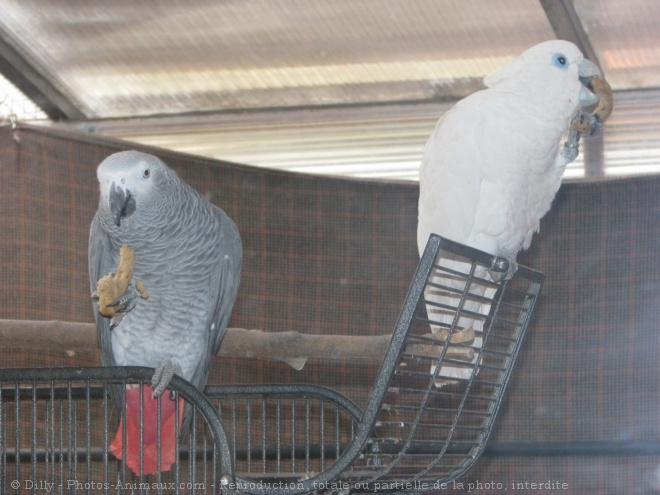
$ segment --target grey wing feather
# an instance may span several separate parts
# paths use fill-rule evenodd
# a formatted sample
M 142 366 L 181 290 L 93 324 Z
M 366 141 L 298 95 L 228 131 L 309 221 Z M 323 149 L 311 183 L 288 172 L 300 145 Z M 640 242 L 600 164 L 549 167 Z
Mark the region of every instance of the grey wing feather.
M 210 302 L 214 309 L 207 330 L 207 352 L 195 370 L 190 382 L 202 391 L 207 379 L 210 367 L 224 336 L 238 290 L 242 261 L 242 248 L 240 236 L 234 223 L 222 210 L 217 209 L 221 224 L 220 238 L 222 245 L 221 251 L 223 255 L 219 268 L 213 282 L 213 286 L 217 288 L 215 300 Z M 189 404 L 185 405 L 180 437 L 184 438 L 190 425 L 192 417 L 192 409 Z
M 118 262 L 118 254 L 115 254 L 108 236 L 101 228 L 96 214 L 90 226 L 90 232 L 88 252 L 88 263 L 91 293 L 95 291 L 98 280 L 109 273 L 114 271 Z M 101 358 L 101 365 L 106 366 L 115 366 L 116 364 L 112 350 L 111 338 L 110 319 L 99 314 L 97 302 L 93 302 L 93 310 L 96 321 L 97 337 Z M 122 387 L 118 385 L 109 387 L 111 398 L 119 412 L 123 409 L 123 395 Z
M 214 308 L 207 333 L 208 342 L 206 355 L 193 374 L 191 382 L 201 390 L 205 384 L 206 380 L 213 358 L 217 353 L 225 333 L 229 321 L 240 283 L 240 275 L 242 263 L 242 246 L 239 231 L 233 222 L 222 210 L 216 209 L 221 223 L 221 230 L 220 237 L 222 245 L 221 251 L 223 255 L 214 284 L 217 289 L 215 300 L 209 302 Z

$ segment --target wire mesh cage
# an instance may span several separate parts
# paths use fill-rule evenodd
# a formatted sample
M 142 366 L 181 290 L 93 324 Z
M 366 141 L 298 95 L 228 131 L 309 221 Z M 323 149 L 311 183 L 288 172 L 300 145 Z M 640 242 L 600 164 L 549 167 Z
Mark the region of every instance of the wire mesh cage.
M 82 483 L 82 491 L 93 482 L 109 493 L 123 492 L 116 487 L 130 488 L 136 493 L 218 493 L 289 494 L 338 491 L 349 492 L 417 493 L 437 489 L 468 471 L 485 448 L 545 277 L 540 273 L 521 266 L 508 278 L 505 260 L 432 235 L 420 261 L 364 410 L 334 390 L 312 385 L 207 386 L 203 395 L 177 376 L 170 386 L 175 404 L 180 396 L 195 414 L 190 431 L 177 432 L 176 456 L 170 471 L 146 475 L 141 468 L 132 473 L 109 452 L 107 445 L 120 415 L 113 413 L 108 393 L 113 385 L 148 384 L 153 370 L 142 368 L 97 368 L 30 370 L 0 370 L 0 495 L 35 487 L 34 483 L 46 481 L 55 493 L 67 493 L 72 479 Z M 140 425 L 140 443 L 149 432 L 149 425 Z
M 139 463 L 136 474 L 110 452 L 109 445 L 117 430 L 118 414 L 110 401 L 109 388 L 118 384 L 123 391 L 134 386 L 150 385 L 153 369 L 128 368 L 76 368 L 10 369 L 0 370 L 0 494 L 13 493 L 221 493 L 222 485 L 230 480 L 232 470 L 226 437 L 213 407 L 191 384 L 175 376 L 170 385 L 170 396 L 163 399 L 173 401 L 177 410 L 181 401 L 191 405 L 192 422 L 187 432 L 179 431 L 175 422 L 176 462 L 153 475 L 145 474 L 146 460 L 150 454 L 144 446 L 146 436 L 165 429 L 160 413 L 155 425 L 145 421 L 145 404 L 141 399 L 138 425 L 140 442 Z M 154 454 L 161 467 L 165 466 L 165 451 L 159 443 Z M 126 459 L 126 427 L 119 429 Z
M 209 386 L 204 391 L 216 406 L 225 428 L 233 456 L 232 463 L 235 469 L 235 487 L 242 493 L 304 493 L 318 490 L 342 473 L 336 462 L 342 458 L 348 444 L 355 436 L 363 412 L 349 399 L 327 388 L 311 385 Z

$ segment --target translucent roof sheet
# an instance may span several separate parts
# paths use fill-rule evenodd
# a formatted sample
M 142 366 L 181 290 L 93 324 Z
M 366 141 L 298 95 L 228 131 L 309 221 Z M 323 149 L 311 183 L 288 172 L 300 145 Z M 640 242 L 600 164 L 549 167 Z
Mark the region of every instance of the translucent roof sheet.
M 585 0 L 574 0 L 575 7 L 597 53 L 603 70 L 613 89 L 618 90 L 652 88 L 660 88 L 660 2 L 653 0 L 605 0 L 597 2 Z
M 88 119 L 231 109 L 397 101 L 462 96 L 474 90 L 484 75 L 533 44 L 555 37 L 540 3 L 523 0 L 436 1 L 356 0 L 248 0 L 239 2 L 125 1 L 100 1 L 4 0 L 0 28 L 6 39 L 81 109 Z

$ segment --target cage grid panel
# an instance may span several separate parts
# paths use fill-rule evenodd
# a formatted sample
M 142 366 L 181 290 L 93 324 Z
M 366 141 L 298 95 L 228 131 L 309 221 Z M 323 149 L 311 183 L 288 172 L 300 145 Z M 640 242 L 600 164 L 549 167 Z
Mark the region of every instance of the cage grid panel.
M 169 493 L 223 493 L 223 484 L 231 481 L 231 458 L 225 435 L 214 409 L 202 395 L 187 382 L 176 377 L 170 385 L 168 400 L 184 399 L 192 408 L 193 421 L 188 432 L 175 442 L 176 459 L 170 471 L 147 475 L 139 471 L 136 475 L 110 452 L 109 443 L 117 430 L 119 416 L 108 395 L 109 387 L 118 384 L 125 390 L 126 386 L 149 386 L 153 370 L 146 368 L 48 368 L 44 369 L 0 369 L 0 495 L 18 493 Z M 151 425 L 159 435 L 161 426 L 144 424 L 144 407 L 140 408 L 140 437 Z M 144 448 L 140 447 L 140 466 L 144 465 Z M 162 456 L 159 439 L 156 456 L 160 462 Z
M 216 406 L 232 447 L 237 486 L 243 492 L 249 493 L 261 490 L 270 493 L 273 487 L 295 491 L 300 481 L 308 479 L 317 474 L 331 472 L 335 461 L 340 458 L 353 438 L 362 413 L 352 401 L 332 390 L 323 387 L 311 385 L 240 385 L 236 386 L 206 386 L 205 393 Z
M 543 282 L 543 275 L 521 266 L 512 279 L 494 283 L 488 273 L 498 264 L 498 259 L 446 240 L 432 238 L 429 244 L 438 243 L 433 262 L 414 309 L 395 369 L 383 395 L 372 433 L 362 454 L 341 477 L 364 491 L 397 491 L 402 484 L 430 490 L 457 478 L 471 467 L 485 447 Z M 468 342 L 455 342 L 449 337 L 438 337 L 442 328 L 451 336 L 467 328 L 474 330 L 475 338 Z M 446 378 L 441 371 L 447 366 L 467 371 L 462 377 Z M 433 298 L 440 293 L 446 297 Z M 429 327 L 436 332 L 429 335 Z

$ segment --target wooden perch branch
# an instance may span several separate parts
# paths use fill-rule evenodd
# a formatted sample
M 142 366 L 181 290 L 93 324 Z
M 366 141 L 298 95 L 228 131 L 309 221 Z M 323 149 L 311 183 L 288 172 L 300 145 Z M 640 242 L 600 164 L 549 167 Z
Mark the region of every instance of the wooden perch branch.
M 268 332 L 229 327 L 217 355 L 224 357 L 230 357 L 280 360 L 298 370 L 302 369 L 307 360 L 313 358 L 334 359 L 365 359 L 379 362 L 383 359 L 392 335 L 368 336 L 356 336 L 303 334 L 295 331 L 279 332 Z M 71 356 L 81 353 L 88 353 L 97 347 L 95 324 L 53 321 L 0 320 L 0 346 L 4 351 L 15 352 L 33 351 L 37 349 L 60 350 Z M 408 347 L 408 352 L 430 356 L 437 355 L 443 347 L 430 344 L 416 344 Z M 472 348 L 450 348 L 448 352 L 454 359 L 472 360 Z M 451 342 L 470 342 L 474 337 L 474 333 L 470 328 L 453 334 Z M 446 331 L 427 336 L 442 340 L 446 338 Z

